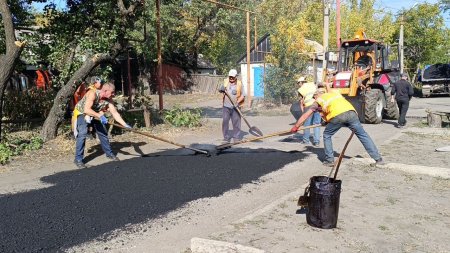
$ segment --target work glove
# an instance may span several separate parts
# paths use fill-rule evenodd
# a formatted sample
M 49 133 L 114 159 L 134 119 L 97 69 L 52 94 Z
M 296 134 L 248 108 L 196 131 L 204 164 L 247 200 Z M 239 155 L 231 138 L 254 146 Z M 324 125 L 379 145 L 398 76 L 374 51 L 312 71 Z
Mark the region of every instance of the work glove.
M 296 133 L 298 130 L 300 128 L 294 125 L 291 129 L 291 131 L 290 129 L 291 133 Z
M 325 126 L 329 123 L 327 121 L 323 120 L 322 119 L 321 124 L 323 126 Z
M 225 91 L 225 87 L 223 86 L 222 85 L 219 89 L 220 94 L 221 93 L 224 93 Z
M 100 122 L 104 125 L 106 125 L 108 123 L 108 119 L 103 115 L 101 115 L 100 118 Z
M 125 124 L 124 128 L 129 129 L 133 128 L 130 126 L 131 125 Z

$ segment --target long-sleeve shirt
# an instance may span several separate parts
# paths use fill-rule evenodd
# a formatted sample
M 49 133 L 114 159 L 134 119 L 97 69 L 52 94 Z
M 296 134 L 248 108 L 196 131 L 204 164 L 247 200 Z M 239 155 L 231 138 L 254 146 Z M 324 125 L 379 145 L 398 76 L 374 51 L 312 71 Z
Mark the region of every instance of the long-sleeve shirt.
M 398 100 L 408 100 L 413 96 L 414 92 L 413 88 L 409 82 L 405 80 L 402 79 L 394 83 L 391 91 L 391 95 L 395 95 L 395 99 Z

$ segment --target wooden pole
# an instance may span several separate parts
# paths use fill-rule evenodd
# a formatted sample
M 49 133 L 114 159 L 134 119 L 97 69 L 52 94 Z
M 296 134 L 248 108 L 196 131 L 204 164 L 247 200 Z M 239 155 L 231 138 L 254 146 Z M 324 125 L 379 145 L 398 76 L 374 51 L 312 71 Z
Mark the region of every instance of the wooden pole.
M 246 14 L 246 20 L 247 42 L 247 93 L 248 103 L 249 109 L 251 109 L 252 101 L 251 89 L 250 84 L 251 80 L 250 75 L 250 51 L 250 12 L 247 11 Z
M 157 61 L 158 59 L 157 66 L 157 81 L 159 100 L 159 110 L 162 111 L 163 109 L 163 96 L 162 91 L 163 93 L 161 77 L 162 79 L 162 65 L 161 44 L 161 29 L 160 8 L 160 0 L 156 0 L 156 20 L 157 40 Z

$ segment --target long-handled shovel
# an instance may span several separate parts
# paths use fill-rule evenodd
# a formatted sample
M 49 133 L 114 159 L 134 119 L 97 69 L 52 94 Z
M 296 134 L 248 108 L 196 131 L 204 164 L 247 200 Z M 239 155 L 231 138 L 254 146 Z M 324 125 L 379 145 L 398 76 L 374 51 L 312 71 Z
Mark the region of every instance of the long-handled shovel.
M 227 91 L 224 91 L 224 93 L 228 98 L 241 117 L 247 125 L 249 128 L 249 133 L 255 136 L 263 136 L 263 134 L 261 130 L 255 126 L 251 126 L 250 124 L 244 116 L 240 110 L 239 107 L 237 107 L 230 96 Z
M 176 146 L 187 149 L 189 149 L 198 153 L 201 153 L 207 155 L 205 156 L 210 156 L 210 154 L 208 151 L 194 148 L 190 147 L 174 142 L 161 138 L 151 134 L 139 131 L 134 129 L 128 128 L 126 128 L 121 125 L 114 123 L 112 123 L 112 125 L 134 133 L 146 136 L 163 142 L 169 143 Z
M 291 134 L 291 131 L 289 130 L 285 131 L 283 131 L 277 132 L 263 136 L 246 139 L 238 142 L 226 144 L 223 144 L 216 147 L 217 150 L 222 150 L 230 147 L 236 145 L 254 141 L 268 138 L 276 136 L 280 136 L 284 135 Z M 313 125 L 299 128 L 298 130 L 310 129 L 311 128 L 321 127 L 320 123 L 316 125 Z
M 352 132 L 345 144 L 339 156 L 337 161 L 331 170 L 328 176 L 328 180 L 329 180 L 334 169 L 335 171 L 334 177 L 333 179 L 335 180 L 337 176 L 338 171 L 342 160 L 345 152 L 347 148 L 347 147 L 351 140 L 354 135 L 354 131 L 352 131 Z

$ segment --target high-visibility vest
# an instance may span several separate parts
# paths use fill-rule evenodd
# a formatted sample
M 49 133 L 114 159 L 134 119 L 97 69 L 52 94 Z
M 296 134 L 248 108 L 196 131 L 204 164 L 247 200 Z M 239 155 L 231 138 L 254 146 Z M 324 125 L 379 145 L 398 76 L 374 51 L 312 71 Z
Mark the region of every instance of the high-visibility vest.
M 322 110 L 322 111 L 325 116 L 326 121 L 329 122 L 330 120 L 338 115 L 348 111 L 356 111 L 352 104 L 345 99 L 340 93 L 330 92 L 332 93 L 326 93 L 322 94 L 322 96 L 316 99 L 317 103 L 321 106 Z
M 36 81 L 36 86 L 41 89 L 46 90 L 48 85 L 49 85 L 50 81 L 50 77 L 48 72 L 44 70 L 37 70 L 36 73 L 37 76 Z
M 303 84 L 298 90 L 298 91 L 303 98 L 305 108 L 313 104 L 315 100 L 314 99 L 314 93 L 315 93 L 317 89 L 316 85 L 312 82 L 310 82 Z
M 237 94 L 237 98 L 241 97 L 242 93 L 242 84 L 240 80 L 237 80 L 236 83 Z M 229 79 L 227 78 L 225 79 L 224 80 L 224 86 L 226 90 L 229 84 Z M 245 99 L 243 100 L 239 103 L 239 106 L 243 105 Z M 225 98 L 225 94 L 223 97 L 223 101 Z

